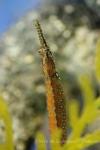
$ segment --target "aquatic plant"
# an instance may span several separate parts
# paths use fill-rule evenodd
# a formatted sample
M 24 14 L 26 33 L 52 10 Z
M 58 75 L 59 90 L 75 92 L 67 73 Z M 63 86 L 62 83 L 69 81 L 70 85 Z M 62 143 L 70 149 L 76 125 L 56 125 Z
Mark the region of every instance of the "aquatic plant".
M 3 132 L 3 134 L 1 138 L 0 139 L 0 150 L 14 150 L 13 139 L 13 138 L 12 123 L 10 114 L 8 110 L 8 107 L 6 103 L 3 98 L 3 97 L 0 96 L 0 120 L 2 123 L 3 130 L 2 128 Z

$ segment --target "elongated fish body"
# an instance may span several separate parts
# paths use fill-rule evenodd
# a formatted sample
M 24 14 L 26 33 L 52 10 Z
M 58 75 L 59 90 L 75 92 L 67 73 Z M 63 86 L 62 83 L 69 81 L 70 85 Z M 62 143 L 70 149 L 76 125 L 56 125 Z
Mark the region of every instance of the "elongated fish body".
M 52 54 L 52 53 L 49 48 L 44 37 L 41 27 L 38 21 L 36 21 L 36 28 L 38 33 L 41 46 L 41 49 L 39 51 L 42 57 L 42 62 L 44 74 L 45 81 L 47 94 L 47 106 L 49 118 L 50 128 L 51 132 L 55 131 L 56 128 L 58 128 L 62 129 L 62 135 L 61 139 L 62 143 L 67 139 L 67 123 L 66 106 L 65 99 L 63 89 L 61 85 L 60 77 L 59 76 L 56 70 L 55 64 L 54 61 Z

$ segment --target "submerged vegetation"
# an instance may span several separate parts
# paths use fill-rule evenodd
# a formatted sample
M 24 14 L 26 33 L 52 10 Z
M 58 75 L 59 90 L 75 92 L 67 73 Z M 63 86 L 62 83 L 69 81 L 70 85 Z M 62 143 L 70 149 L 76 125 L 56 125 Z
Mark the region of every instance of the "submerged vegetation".
M 6 103 L 2 97 L 0 95 L 0 125 L 3 125 L 1 126 L 3 127 L 0 126 L 0 129 L 1 127 L 0 131 L 0 150 L 14 150 L 13 137 L 12 122 L 10 114 L 8 110 L 8 107 Z M 4 131 L 1 131 L 1 128 L 2 130 Z

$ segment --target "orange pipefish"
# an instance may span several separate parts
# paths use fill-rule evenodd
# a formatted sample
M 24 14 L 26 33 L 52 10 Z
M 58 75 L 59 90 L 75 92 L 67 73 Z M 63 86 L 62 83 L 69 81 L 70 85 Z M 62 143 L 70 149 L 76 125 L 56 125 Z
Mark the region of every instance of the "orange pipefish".
M 61 141 L 64 142 L 67 138 L 67 123 L 66 106 L 65 99 L 63 89 L 61 85 L 61 82 L 58 73 L 57 73 L 53 57 L 48 45 L 44 37 L 39 21 L 36 21 L 35 25 L 37 30 L 41 46 L 41 49 L 39 51 L 42 57 L 42 62 L 44 74 L 45 81 L 47 94 L 47 105 L 49 117 L 50 129 L 52 133 L 56 128 L 58 128 L 62 129 L 62 136 Z

